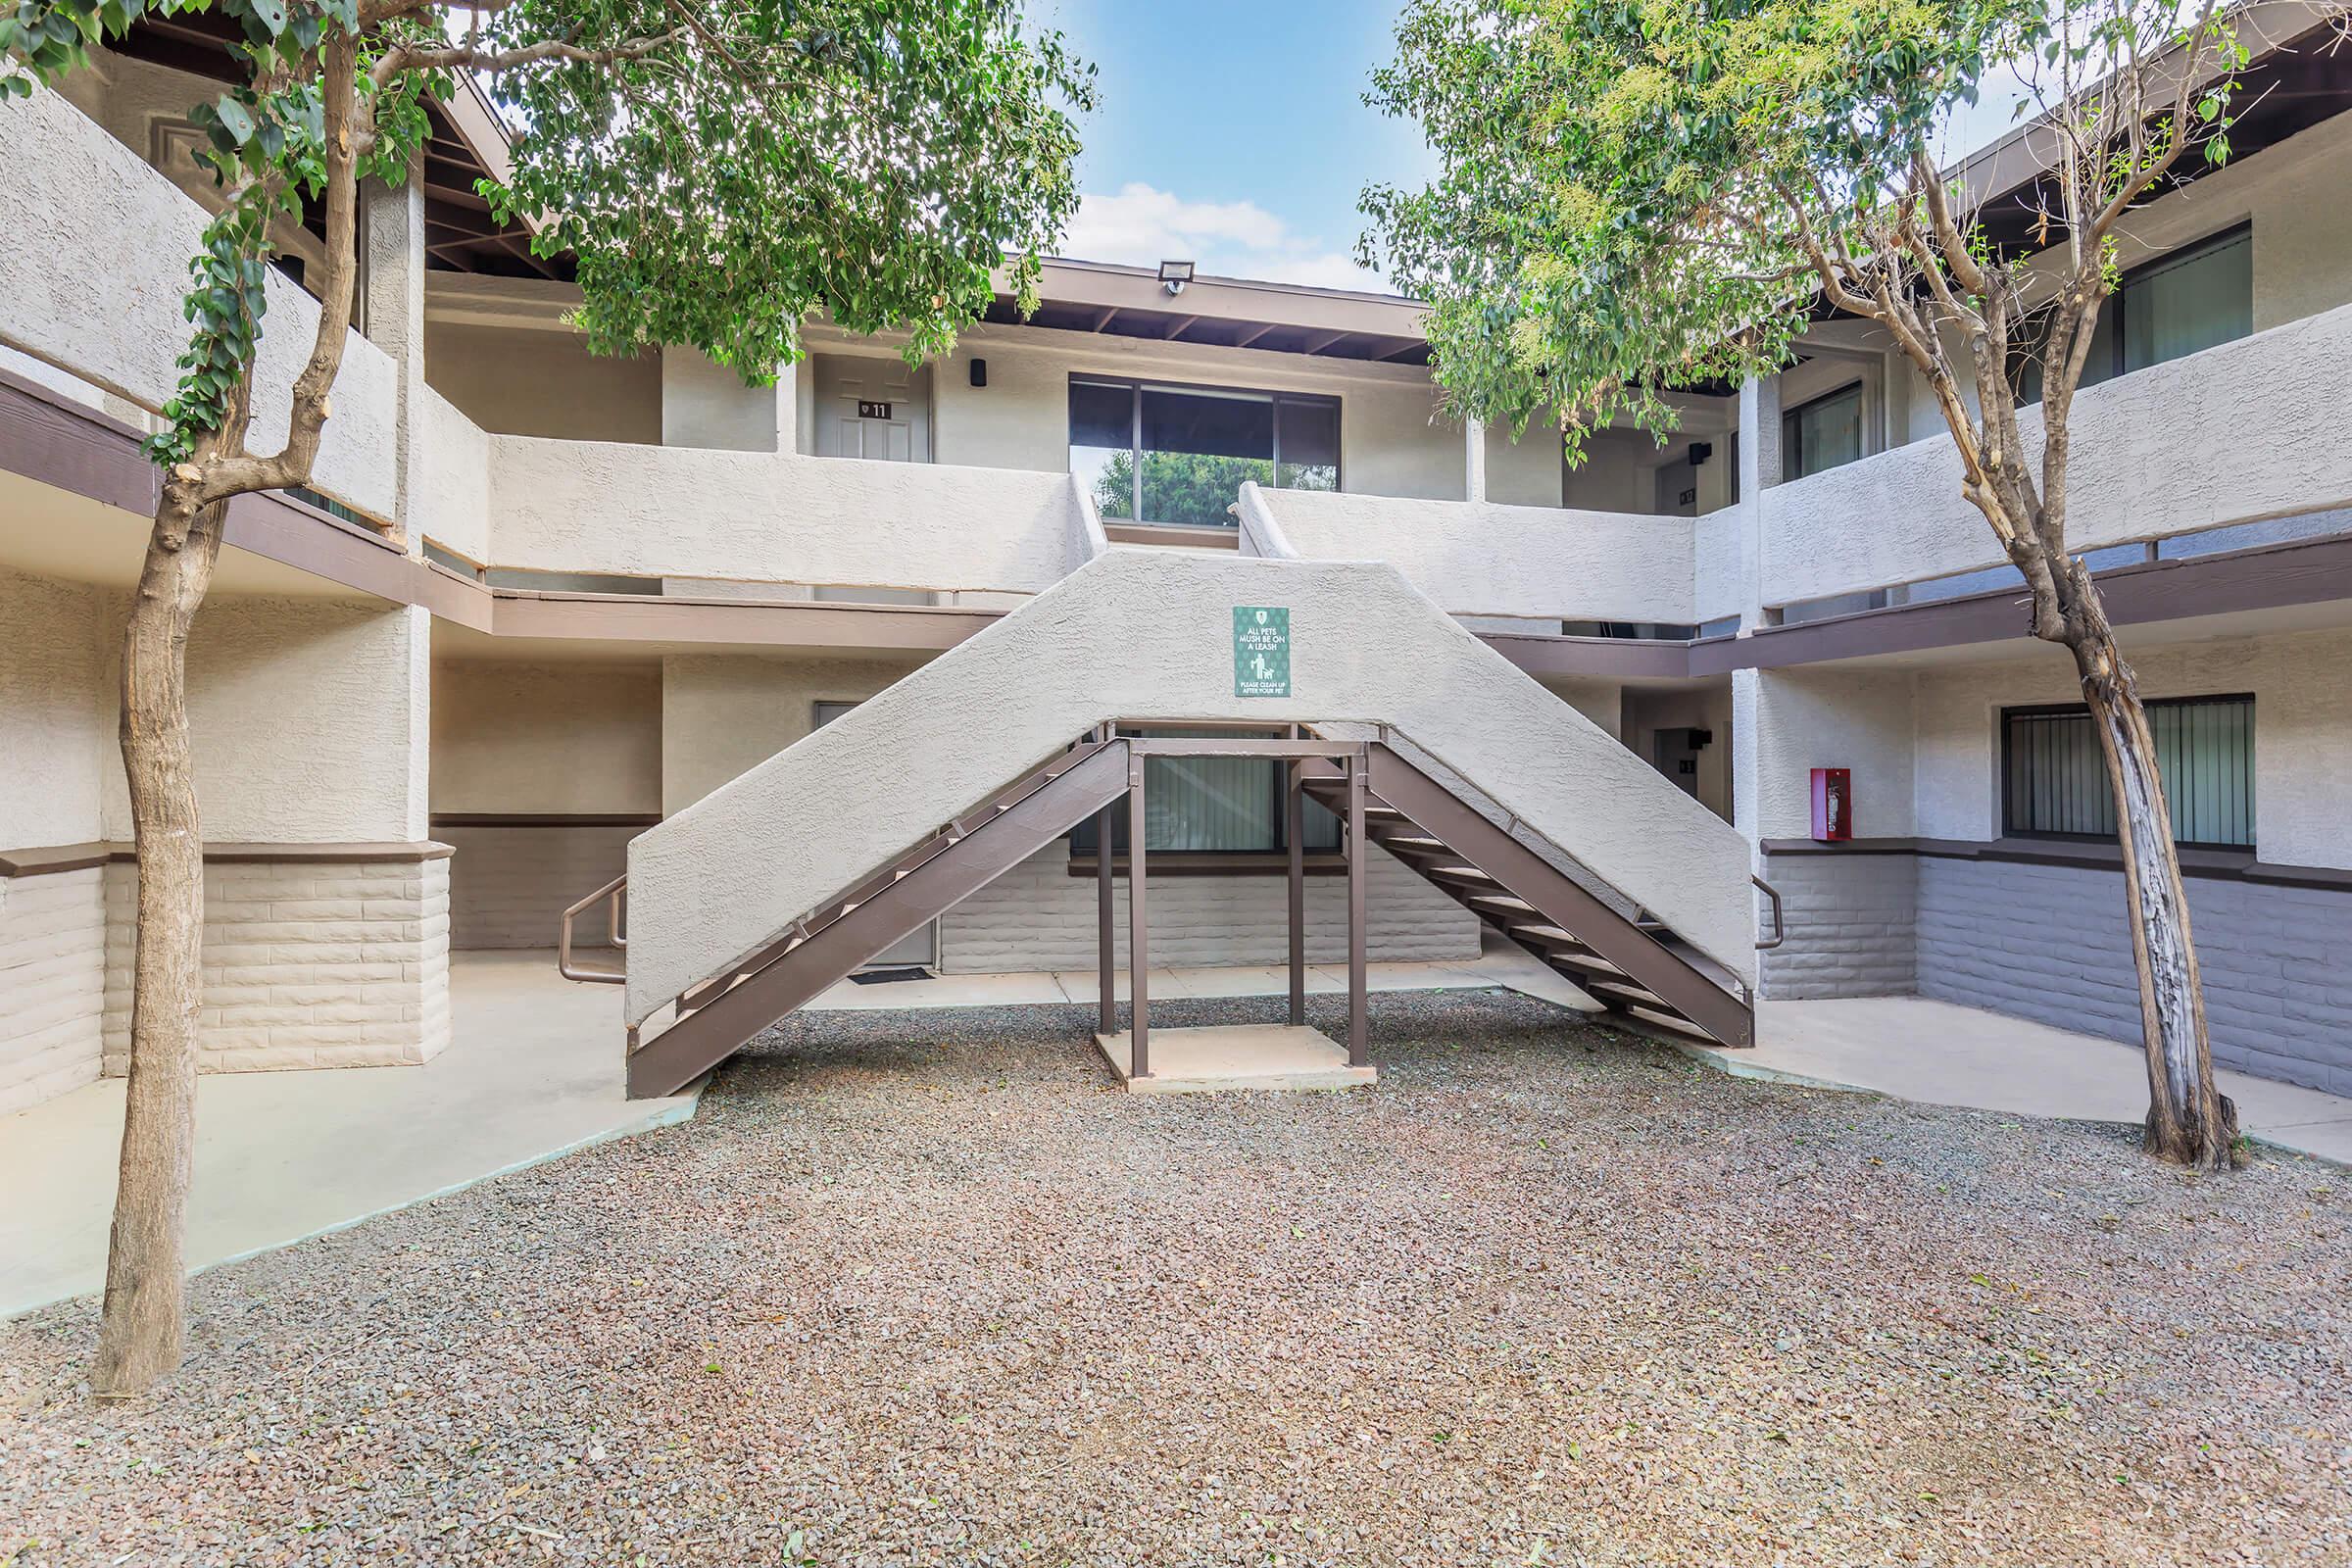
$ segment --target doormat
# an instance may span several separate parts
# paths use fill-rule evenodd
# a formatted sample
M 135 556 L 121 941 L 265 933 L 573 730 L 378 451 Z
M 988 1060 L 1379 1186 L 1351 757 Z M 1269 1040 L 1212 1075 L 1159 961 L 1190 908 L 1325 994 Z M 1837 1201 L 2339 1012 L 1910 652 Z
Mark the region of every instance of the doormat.
M 871 969 L 857 972 L 848 977 L 855 983 L 866 985 L 931 979 L 931 973 L 921 965 Z

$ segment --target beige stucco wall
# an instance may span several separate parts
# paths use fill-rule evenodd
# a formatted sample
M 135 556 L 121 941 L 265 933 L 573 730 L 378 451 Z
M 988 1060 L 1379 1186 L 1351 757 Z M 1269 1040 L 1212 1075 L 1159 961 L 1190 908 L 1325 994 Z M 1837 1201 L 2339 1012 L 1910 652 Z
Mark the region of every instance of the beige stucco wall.
M 1033 592 L 1056 580 L 1083 557 L 1075 484 L 1063 473 L 1009 473 L 999 469 L 500 436 L 491 441 L 491 564 L 546 572 L 600 572 L 664 578 L 729 578 L 782 583 Z
M 115 702 L 108 675 L 111 641 L 102 608 L 107 596 L 85 585 L 0 569 L 0 850 L 81 843 L 101 838 L 101 802 L 109 775 L 120 768 L 114 722 Z
M 158 410 L 175 391 L 189 328 L 182 313 L 187 260 L 200 249 L 205 211 L 135 153 L 55 92 L 37 92 L 0 117 L 0 342 L 73 372 L 148 410 Z M 317 466 L 314 487 L 372 516 L 389 517 L 396 509 L 395 375 L 391 360 L 354 331 L 350 334 Z M 267 278 L 268 325 L 257 354 L 255 414 L 250 444 L 256 451 L 274 451 L 284 440 L 292 383 L 316 334 L 318 307 L 296 284 L 273 270 Z
M 487 432 L 591 441 L 659 443 L 662 440 L 662 365 L 657 353 L 626 359 L 589 354 L 583 336 L 565 329 L 495 327 L 427 318 L 425 337 L 425 368 L 428 384 Z
M 1737 672 L 1734 677 L 1733 748 L 1738 822 L 1751 840 L 1807 837 L 1810 829 L 1810 770 L 1815 767 L 1847 767 L 1852 773 L 1854 837 L 1910 837 L 1914 832 L 1913 677 L 1909 673 L 1798 669 Z
M 666 815 L 683 809 L 809 732 L 816 703 L 864 701 L 916 668 L 922 661 L 792 659 L 740 655 L 677 655 L 662 660 L 661 808 Z
M 188 652 L 188 704 L 203 827 L 210 841 L 267 843 L 420 841 L 426 830 L 429 697 L 428 617 L 422 610 L 313 600 L 215 598 L 195 617 Z M 103 837 L 131 838 L 128 800 L 118 770 L 107 774 Z M 118 630 L 122 610 L 117 605 L 109 624 Z
M 2283 864 L 2352 867 L 2352 711 L 2344 701 L 2352 686 L 2352 631 L 2323 631 L 2127 650 L 2146 698 L 2251 693 L 2255 700 L 2255 796 L 2257 852 L 2263 860 Z M 2055 650 L 2029 658 L 1920 673 L 1915 688 L 1918 738 L 1916 832 L 1927 837 L 1981 839 L 1999 836 L 1999 711 L 2003 707 L 2081 701 L 2070 662 Z
M 1358 495 L 1248 488 L 1243 510 L 1252 524 L 1254 546 L 1310 560 L 1378 560 L 1390 563 L 1448 612 L 1467 615 L 1688 622 L 1693 619 L 1694 525 L 1690 519 L 1502 505 L 1426 502 Z M 1264 529 L 1258 509 L 1274 523 Z
M 559 814 L 658 812 L 662 808 L 662 675 L 654 662 L 531 663 L 466 659 L 436 662 L 433 667 L 430 773 L 433 813 Z
M 490 438 L 462 411 L 428 385 L 420 401 L 424 427 L 418 445 L 422 471 L 411 490 L 410 533 L 479 564 L 490 560 Z

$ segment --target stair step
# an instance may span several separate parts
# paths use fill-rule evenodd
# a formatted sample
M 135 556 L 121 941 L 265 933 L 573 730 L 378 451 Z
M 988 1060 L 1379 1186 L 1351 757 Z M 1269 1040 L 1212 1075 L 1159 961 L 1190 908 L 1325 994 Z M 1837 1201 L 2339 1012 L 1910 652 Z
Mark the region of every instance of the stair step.
M 1412 835 L 1392 834 L 1378 839 L 1380 843 L 1394 854 L 1403 857 L 1449 856 L 1454 853 L 1439 839 Z
M 1710 1045 L 1720 1044 L 1712 1034 L 1678 1012 L 1665 1012 L 1642 1005 L 1630 1005 L 1621 1016 L 1656 1028 L 1660 1028 Z
M 1628 1004 L 1681 1017 L 1679 1010 L 1671 1004 L 1631 980 L 1595 981 L 1588 989 L 1598 995 L 1606 996 Z
M 1580 976 L 1590 975 L 1622 977 L 1625 973 L 1620 967 L 1597 956 L 1588 953 L 1553 952 L 1545 955 L 1546 961 L 1555 969 L 1577 971 L 1571 978 L 1576 978 L 1580 986 L 1586 983 Z
M 1474 894 L 1465 901 L 1474 908 L 1498 910 L 1511 916 L 1532 916 L 1542 919 L 1542 911 L 1519 898 L 1505 894 Z
M 1488 873 L 1476 866 L 1464 864 L 1431 866 L 1424 868 L 1424 875 L 1448 882 L 1474 886 L 1498 887 L 1498 883 Z

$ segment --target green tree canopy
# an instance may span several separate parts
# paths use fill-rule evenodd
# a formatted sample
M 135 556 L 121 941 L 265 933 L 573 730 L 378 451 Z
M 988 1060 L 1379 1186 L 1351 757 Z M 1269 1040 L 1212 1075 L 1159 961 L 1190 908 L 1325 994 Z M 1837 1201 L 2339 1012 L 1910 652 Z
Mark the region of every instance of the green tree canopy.
M 1364 199 L 1391 280 L 1434 306 L 1429 328 L 1440 379 L 1462 410 L 1498 422 L 1556 407 L 1571 436 L 1620 416 L 1660 431 L 1673 423 L 1662 391 L 1780 368 L 1821 290 L 1926 290 L 1966 270 L 1974 236 L 1933 231 L 1942 180 L 1926 162 L 1936 125 L 1999 65 L 2026 62 L 2029 87 L 2053 84 L 2041 102 L 2079 123 L 2096 196 L 2076 234 L 2059 213 L 2044 233 L 2097 248 L 2109 235 L 2088 229 L 2110 199 L 2131 200 L 2194 142 L 2224 157 L 2228 77 L 2204 85 L 2180 128 L 2139 74 L 2100 90 L 2100 71 L 2213 32 L 2214 14 L 2116 0 L 1411 0 L 1397 27 L 1397 60 L 1375 74 L 1372 103 L 1418 122 L 1442 160 L 1439 177 L 1423 189 L 1374 187 Z

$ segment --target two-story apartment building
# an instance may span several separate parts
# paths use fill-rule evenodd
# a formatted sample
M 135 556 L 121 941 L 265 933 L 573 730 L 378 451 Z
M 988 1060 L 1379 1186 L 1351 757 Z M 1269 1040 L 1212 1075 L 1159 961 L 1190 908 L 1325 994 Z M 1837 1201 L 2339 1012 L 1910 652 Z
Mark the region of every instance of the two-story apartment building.
M 469 95 L 443 109 L 416 181 L 368 193 L 364 302 L 313 494 L 242 499 L 190 651 L 191 701 L 208 840 L 206 1065 L 218 1069 L 422 1061 L 447 1041 L 452 954 L 553 946 L 559 913 L 630 864 L 630 845 L 882 692 L 917 693 L 935 709 L 921 751 L 862 751 L 855 789 L 783 795 L 763 817 L 703 813 L 704 860 L 823 862 L 811 845 L 856 841 L 911 775 L 984 736 L 1015 689 L 1119 685 L 1091 656 L 1047 656 L 974 685 L 903 683 L 969 642 L 1069 614 L 1091 563 L 1243 564 L 1311 603 L 1335 563 L 1381 563 L 1504 663 L 1432 663 L 1427 679 L 1542 688 L 1580 747 L 1590 726 L 1645 766 L 1612 773 L 1532 740 L 1476 785 L 1583 788 L 1592 836 L 1564 850 L 1587 868 L 1696 803 L 1738 831 L 1711 841 L 1778 890 L 1787 937 L 1757 959 L 1711 955 L 1770 998 L 1924 994 L 2130 1039 L 2138 1023 L 2100 760 L 2062 654 L 2025 638 L 2019 583 L 1959 493 L 1948 438 L 1907 366 L 1861 323 L 1825 318 L 1783 374 L 1685 399 L 1673 440 L 1606 430 L 1574 468 L 1541 419 L 1517 440 L 1445 416 L 1410 301 L 1056 261 L 1031 319 L 1004 301 L 948 355 L 910 368 L 894 344 L 810 326 L 806 359 L 760 391 L 689 352 L 593 359 L 564 319 L 577 291 L 470 191 L 504 155 L 495 116 Z M 2341 425 L 2352 370 L 2352 72 L 2272 3 L 2233 160 L 2134 213 L 2094 386 L 2078 404 L 2076 523 L 2157 710 L 2222 1062 L 2352 1092 L 2352 998 L 2335 965 L 2352 921 L 2352 445 Z M 152 22 L 73 85 L 0 117 L 0 1109 L 119 1070 L 126 1040 L 131 869 L 115 740 L 115 650 L 154 491 L 135 442 L 173 384 L 183 269 L 209 194 L 187 161 L 187 113 L 222 57 L 199 25 Z M 1291 827 L 1280 760 L 1169 755 L 1148 764 L 1155 960 L 1260 966 L 1284 960 Z M 954 973 L 1093 965 L 1103 817 L 1056 837 L 878 956 Z M 1369 857 L 1368 948 L 1374 957 L 1474 956 L 1489 914 L 1384 852 Z M 1343 956 L 1348 912 L 1337 819 L 1311 802 L 1298 822 L 1309 956 Z M 1367 681 L 1408 687 L 1428 648 L 1334 602 L 1319 630 Z M 1152 699 L 1154 667 L 1118 716 L 1134 734 L 1235 732 L 1235 710 Z M 263 387 L 306 336 L 300 229 L 272 283 Z M 2023 132 L 1960 172 L 1996 224 L 2033 174 Z M 1854 837 L 1809 838 L 1810 771 L 1850 769 Z M 1627 904 L 1666 909 L 1674 892 L 1616 878 Z M 1367 716 L 1268 709 L 1268 724 Z

